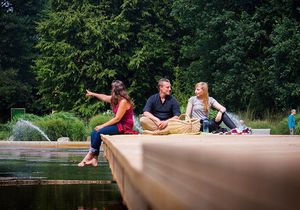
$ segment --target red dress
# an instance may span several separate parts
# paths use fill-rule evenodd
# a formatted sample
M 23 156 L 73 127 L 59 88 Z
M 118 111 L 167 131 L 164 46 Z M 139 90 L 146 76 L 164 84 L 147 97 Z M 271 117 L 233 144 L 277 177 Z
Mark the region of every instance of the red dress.
M 126 110 L 126 111 L 122 118 L 117 124 L 118 130 L 120 133 L 129 134 L 138 134 L 138 132 L 134 130 L 133 129 L 134 122 L 133 119 L 133 115 L 134 115 L 132 107 L 129 108 L 131 109 Z M 112 109 L 115 115 L 116 115 L 117 112 L 119 107 L 119 104 L 115 106 Z

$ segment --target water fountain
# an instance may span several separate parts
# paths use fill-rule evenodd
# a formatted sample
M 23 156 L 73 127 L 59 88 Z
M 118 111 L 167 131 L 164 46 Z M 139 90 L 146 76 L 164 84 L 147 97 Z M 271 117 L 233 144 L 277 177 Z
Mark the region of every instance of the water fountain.
M 112 180 L 110 169 L 104 157 L 100 156 L 100 166 L 96 168 L 92 167 L 78 168 L 77 164 L 85 153 L 87 148 L 84 144 L 76 144 L 68 147 L 68 144 L 56 142 L 47 143 L 47 141 L 41 142 L 28 142 L 26 141 L 46 140 L 51 141 L 43 130 L 29 121 L 21 119 L 17 121 L 12 130 L 12 139 L 23 142 L 7 142 L 3 141 L 3 145 L 0 144 L 0 188 L 1 186 L 0 198 L 1 208 L 6 209 L 55 209 L 59 208 L 68 210 L 75 209 L 125 209 L 118 187 Z
M 139 133 L 143 133 L 143 129 L 140 123 L 139 118 L 139 117 L 135 115 L 133 116 L 134 124 L 134 129 L 138 131 Z
M 241 125 L 240 120 L 242 119 L 240 117 L 235 114 L 230 112 L 226 112 L 227 114 L 237 127 L 240 127 Z
M 77 164 L 86 152 L 87 148 L 85 142 L 78 144 L 74 143 L 70 144 L 64 142 L 52 141 L 41 128 L 29 121 L 21 119 L 16 122 L 12 128 L 12 134 L 10 139 L 15 141 L 0 141 L 0 173 L 0 188 L 1 186 L 0 198 L 1 208 L 6 209 L 55 209 L 59 208 L 68 210 L 75 209 L 126 209 L 122 202 L 122 199 L 118 188 L 112 179 L 109 167 L 105 159 L 101 156 L 99 160 L 100 164 L 98 168 L 90 167 L 78 168 Z M 43 140 L 45 142 L 33 142 Z
M 12 135 L 10 138 L 10 140 L 25 141 L 30 141 L 39 139 L 41 135 L 44 139 L 45 139 L 51 142 L 51 141 L 44 131 L 43 131 L 37 126 L 26 120 L 21 119 L 19 120 L 18 120 L 16 124 L 13 126 Z

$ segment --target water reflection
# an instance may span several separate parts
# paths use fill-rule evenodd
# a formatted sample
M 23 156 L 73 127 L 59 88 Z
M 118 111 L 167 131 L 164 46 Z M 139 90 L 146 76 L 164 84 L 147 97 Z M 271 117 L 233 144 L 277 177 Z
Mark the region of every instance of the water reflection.
M 104 159 L 100 159 L 100 167 L 95 168 L 87 167 L 78 169 L 77 164 L 85 153 L 87 149 L 49 149 L 33 148 L 29 149 L 19 148 L 0 148 L 0 177 L 22 177 L 26 178 L 31 177 L 42 177 L 48 179 L 54 179 L 81 180 L 79 179 L 88 180 L 111 180 L 112 178 L 108 163 Z
M 0 197 L 1 209 L 28 209 L 32 210 L 59 209 L 69 210 L 80 209 L 91 209 L 122 210 L 127 208 L 122 203 L 122 199 L 118 188 L 115 183 L 111 183 L 112 177 L 108 164 L 104 159 L 100 159 L 100 167 L 85 167 L 81 168 L 77 167 L 77 163 L 81 160 L 82 156 L 86 153 L 86 149 L 49 149 L 33 148 L 29 149 L 19 148 L 6 148 L 0 147 L 0 181 L 6 179 L 15 178 L 13 179 L 54 180 L 106 180 L 111 182 L 102 182 L 105 184 L 74 184 L 72 181 L 71 184 L 54 184 L 46 185 L 38 184 L 1 186 Z
M 78 209 L 108 209 L 112 210 L 127 209 L 122 204 L 122 200 L 116 184 L 112 184 L 110 185 L 49 185 L 17 186 L 1 187 L 0 197 L 1 209 L 28 209 L 32 210 L 59 209 L 69 210 Z

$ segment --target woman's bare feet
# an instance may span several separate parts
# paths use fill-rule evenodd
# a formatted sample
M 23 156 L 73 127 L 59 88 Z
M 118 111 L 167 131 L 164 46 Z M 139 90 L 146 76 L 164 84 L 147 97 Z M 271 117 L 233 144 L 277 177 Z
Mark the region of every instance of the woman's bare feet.
M 90 166 L 94 166 L 94 167 L 98 166 L 98 155 L 93 154 L 92 152 L 88 152 L 88 153 L 85 157 L 78 165 L 78 167 Z
M 88 165 L 87 162 L 89 162 L 93 159 L 95 155 L 91 152 L 88 152 L 86 156 L 84 158 L 78 165 L 78 167 L 83 167 Z
M 82 161 L 79 163 L 78 162 L 78 167 L 84 167 L 86 162 Z
M 86 166 L 90 166 L 97 167 L 98 165 L 98 156 L 96 156 L 90 160 L 86 162 L 85 163 Z

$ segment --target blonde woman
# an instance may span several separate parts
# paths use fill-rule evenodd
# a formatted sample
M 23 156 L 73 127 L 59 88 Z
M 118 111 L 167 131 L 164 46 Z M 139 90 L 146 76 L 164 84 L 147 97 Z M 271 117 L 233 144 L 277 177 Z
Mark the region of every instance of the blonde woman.
M 209 97 L 208 88 L 208 84 L 204 82 L 200 82 L 195 85 L 195 96 L 192 96 L 188 101 L 186 112 L 187 115 L 193 117 L 191 118 L 196 118 L 200 119 L 201 125 L 201 126 L 200 130 L 203 131 L 203 122 L 204 120 L 208 120 L 209 112 L 211 108 L 215 108 L 218 112 L 215 118 L 211 120 L 208 121 L 209 132 L 218 131 L 220 128 L 219 124 L 220 125 L 222 121 L 231 129 L 236 128 L 236 126 L 226 113 L 226 108 L 219 103 L 213 97 Z

